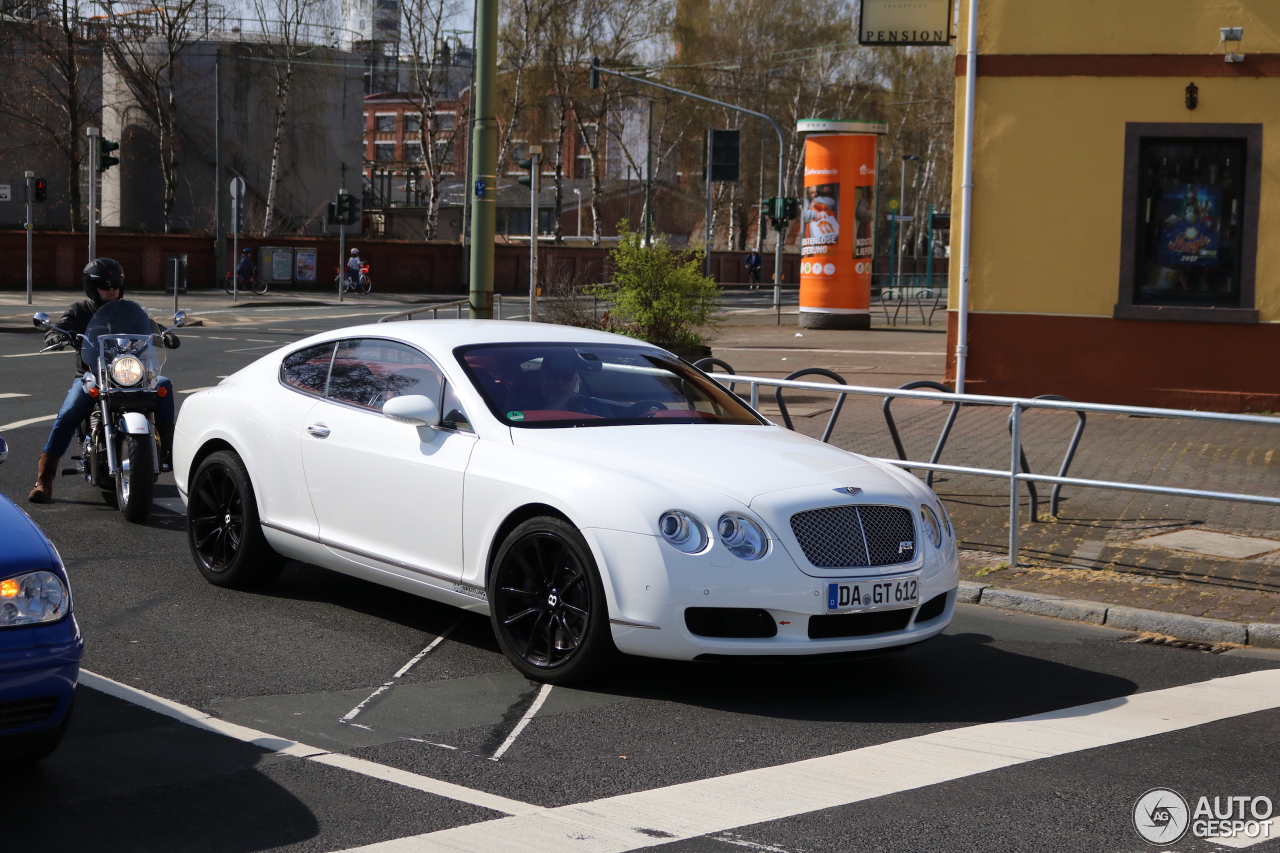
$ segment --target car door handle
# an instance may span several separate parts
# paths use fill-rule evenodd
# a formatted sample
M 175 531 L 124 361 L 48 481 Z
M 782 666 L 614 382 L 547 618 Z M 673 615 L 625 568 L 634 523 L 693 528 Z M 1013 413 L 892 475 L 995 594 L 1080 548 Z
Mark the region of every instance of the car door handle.
M 330 434 L 330 430 L 325 424 L 314 424 L 306 426 L 306 431 L 315 438 L 322 439 L 327 438 Z

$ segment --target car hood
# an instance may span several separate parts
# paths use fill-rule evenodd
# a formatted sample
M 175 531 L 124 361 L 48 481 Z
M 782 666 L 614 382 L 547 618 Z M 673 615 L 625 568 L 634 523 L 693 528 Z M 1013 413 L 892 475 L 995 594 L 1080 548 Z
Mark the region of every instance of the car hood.
M 759 495 L 796 488 L 857 486 L 906 494 L 905 490 L 893 476 L 865 458 L 779 427 L 668 424 L 552 429 L 511 429 L 515 445 L 559 455 L 649 479 L 662 479 L 689 484 L 715 491 L 748 505 Z
M 0 549 L 0 579 L 33 570 L 56 570 L 58 562 L 51 545 L 32 519 L 7 498 L 0 495 L 0 541 L 4 541 L 4 547 Z

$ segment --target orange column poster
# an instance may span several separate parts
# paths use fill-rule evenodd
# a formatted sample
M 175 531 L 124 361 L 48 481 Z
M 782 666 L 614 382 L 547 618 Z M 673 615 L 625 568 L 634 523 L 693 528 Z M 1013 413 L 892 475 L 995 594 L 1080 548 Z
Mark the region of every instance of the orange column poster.
M 805 143 L 804 188 L 801 237 L 800 326 L 810 328 L 869 328 L 874 216 L 874 196 L 877 136 L 870 134 L 809 135 Z

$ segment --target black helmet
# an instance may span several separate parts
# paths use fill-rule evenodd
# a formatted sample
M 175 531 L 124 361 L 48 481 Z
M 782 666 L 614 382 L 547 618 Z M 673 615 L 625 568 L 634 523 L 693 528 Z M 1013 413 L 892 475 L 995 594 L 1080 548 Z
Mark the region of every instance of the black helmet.
M 118 262 L 109 258 L 98 258 L 90 261 L 83 270 L 83 284 L 86 295 L 98 305 L 102 301 L 96 291 L 100 288 L 104 289 L 121 288 L 120 297 L 123 297 L 123 286 L 124 270 Z

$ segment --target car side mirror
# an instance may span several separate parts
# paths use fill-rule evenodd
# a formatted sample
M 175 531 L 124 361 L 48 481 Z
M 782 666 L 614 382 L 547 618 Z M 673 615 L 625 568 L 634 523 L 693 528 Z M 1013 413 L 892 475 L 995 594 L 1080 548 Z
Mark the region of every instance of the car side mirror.
M 392 419 L 420 427 L 436 427 L 439 422 L 439 410 L 436 404 L 428 397 L 421 395 L 404 395 L 391 398 L 385 402 L 382 408 L 383 414 Z
M 48 330 L 50 326 L 50 320 L 49 315 L 43 312 L 38 312 L 34 314 L 32 319 L 34 327 Z

